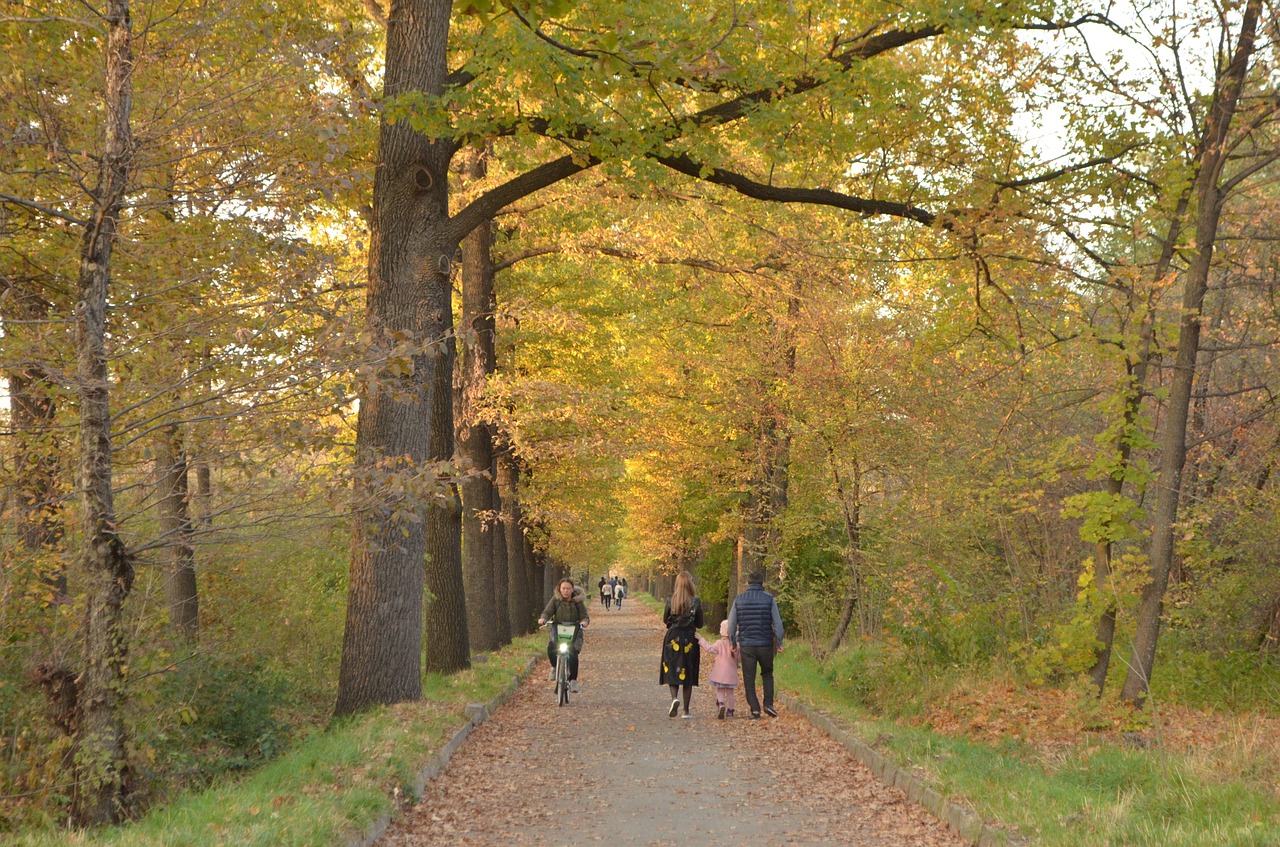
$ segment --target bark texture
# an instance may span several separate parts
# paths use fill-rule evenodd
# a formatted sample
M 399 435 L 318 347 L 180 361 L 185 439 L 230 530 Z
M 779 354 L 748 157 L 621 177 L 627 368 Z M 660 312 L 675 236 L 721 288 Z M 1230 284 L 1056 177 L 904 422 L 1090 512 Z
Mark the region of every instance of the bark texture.
M 79 826 L 117 823 L 125 817 L 128 776 L 125 729 L 122 714 L 126 644 L 121 612 L 134 580 L 133 564 L 116 530 L 112 483 L 110 392 L 106 345 L 106 320 L 111 261 L 132 164 L 133 143 L 130 131 L 132 52 L 129 0 L 110 0 L 106 8 L 107 46 L 104 105 L 106 132 L 92 217 L 82 239 L 76 303 L 77 386 L 80 408 L 78 487 L 80 494 L 84 545 L 79 559 L 87 594 L 83 639 L 85 667 L 79 678 L 76 770 L 72 817 Z
M 191 639 L 197 635 L 199 627 L 199 609 L 193 538 L 193 526 L 189 508 L 188 464 L 185 453 L 181 429 L 175 425 L 162 430 L 155 449 L 156 459 L 159 529 L 167 550 L 164 589 L 171 627 L 181 636 Z
M 493 442 L 491 429 L 482 418 L 480 407 L 489 376 L 495 370 L 494 267 L 492 256 L 492 220 L 484 220 L 462 242 L 462 299 L 461 326 L 462 352 L 456 413 L 459 455 L 465 474 L 461 483 L 462 507 L 462 565 L 467 603 L 470 649 L 490 652 L 511 638 L 506 609 L 507 577 L 505 560 L 499 567 L 495 549 L 495 497 L 491 469 L 493 462 Z M 485 163 L 482 151 L 470 151 L 466 169 L 469 180 L 479 181 L 485 177 Z
M 64 535 L 59 478 L 62 471 L 61 446 L 55 426 L 57 407 L 53 382 L 44 366 L 34 364 L 7 372 L 9 395 L 18 537 L 25 553 L 35 559 L 40 580 L 51 589 L 55 602 L 64 601 L 67 595 L 67 576 L 56 550 Z
M 447 221 L 447 168 L 454 149 L 448 142 L 424 138 L 405 122 L 390 123 L 383 119 L 380 130 L 370 229 L 367 317 L 370 338 L 387 352 L 387 366 L 361 390 L 357 430 L 355 498 L 347 614 L 335 712 L 339 714 L 420 697 L 424 616 L 424 589 L 429 581 L 439 608 L 430 621 L 443 623 L 433 634 L 430 652 L 450 666 L 467 666 L 465 612 L 458 612 L 461 589 L 459 553 L 439 546 L 454 544 L 458 509 L 449 496 L 441 497 L 439 473 L 432 459 L 452 459 L 452 318 L 448 270 L 456 246 Z M 384 94 L 388 100 L 409 92 L 442 93 L 445 80 L 450 5 L 430 0 L 392 2 L 387 29 Z M 442 415 L 448 432 L 438 433 Z
M 527 560 L 524 532 L 518 490 L 518 474 L 516 464 L 507 448 L 499 449 L 494 458 L 495 479 L 500 505 L 500 523 L 497 529 L 503 536 L 508 572 L 508 611 L 513 636 L 520 636 L 532 631 L 534 622 L 531 613 L 538 599 L 532 590 L 532 564 Z

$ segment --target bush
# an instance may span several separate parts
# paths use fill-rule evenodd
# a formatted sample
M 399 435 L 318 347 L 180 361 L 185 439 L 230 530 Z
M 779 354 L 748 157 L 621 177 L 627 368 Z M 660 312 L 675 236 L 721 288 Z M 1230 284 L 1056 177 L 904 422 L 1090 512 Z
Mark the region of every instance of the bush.
M 278 716 L 286 705 L 289 688 L 287 680 L 269 669 L 257 657 L 224 657 L 200 656 L 185 664 L 170 677 L 162 688 L 162 699 L 186 727 L 182 733 L 169 733 L 161 729 L 148 740 L 155 744 L 162 757 L 187 761 L 188 768 L 210 779 L 218 774 L 251 768 L 278 755 L 289 745 L 290 727 Z

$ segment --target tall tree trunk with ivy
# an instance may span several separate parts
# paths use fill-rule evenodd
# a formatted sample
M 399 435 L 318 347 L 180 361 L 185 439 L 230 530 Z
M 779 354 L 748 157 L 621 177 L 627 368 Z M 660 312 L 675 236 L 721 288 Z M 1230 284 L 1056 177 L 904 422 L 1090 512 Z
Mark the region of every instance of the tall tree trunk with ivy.
M 76 785 L 72 817 L 80 826 L 117 823 L 125 817 L 128 775 L 126 730 L 123 717 L 127 646 L 122 611 L 134 579 L 133 561 L 116 531 L 111 448 L 110 378 L 107 369 L 106 322 L 111 263 L 132 165 L 133 145 L 130 125 L 133 59 L 129 0 L 109 0 L 104 19 L 107 34 L 104 115 L 106 131 L 92 213 L 81 242 L 76 308 L 77 384 L 80 417 L 78 487 L 80 492 L 83 545 L 80 561 L 86 593 L 83 645 L 85 666 L 79 678 L 79 722 L 75 739 Z
M 49 589 L 51 601 L 60 602 L 67 597 L 67 576 L 57 549 L 65 533 L 61 509 L 60 475 L 63 467 L 61 458 L 62 446 L 56 425 L 58 387 L 49 366 L 28 356 L 28 362 L 8 370 L 10 416 L 15 505 L 18 513 L 17 534 L 25 554 L 31 557 L 37 578 Z M 30 290 L 32 280 L 4 279 L 0 299 L 0 321 L 6 338 L 23 341 L 23 328 L 48 319 L 53 306 Z

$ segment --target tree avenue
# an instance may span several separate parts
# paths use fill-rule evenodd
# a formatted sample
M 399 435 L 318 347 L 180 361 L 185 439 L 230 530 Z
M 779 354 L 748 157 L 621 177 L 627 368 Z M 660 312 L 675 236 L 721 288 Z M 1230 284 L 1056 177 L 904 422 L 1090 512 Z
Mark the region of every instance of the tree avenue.
M 991 708 L 1002 720 L 961 730 L 974 737 L 1017 721 L 1019 696 L 1048 713 L 1070 700 L 1079 734 L 1148 728 L 1145 702 L 1194 726 L 1193 709 L 1271 710 L 1280 632 L 1277 370 L 1277 48 L 1273 10 L 1258 0 L 1223 6 L 845 2 L 665 5 L 645 0 L 410 0 L 272 4 L 115 0 L 102 8 L 58 0 L 42 11 L 17 5 L 0 29 L 16 45 L 0 78 L 0 413 L 5 437 L 0 469 L 0 812 L 64 825 L 114 822 L 185 790 L 230 779 L 288 749 L 295 732 L 383 704 L 422 699 L 444 673 L 457 691 L 499 664 L 480 657 L 525 634 L 558 578 L 618 573 L 661 596 L 688 569 L 712 622 L 725 616 L 748 571 L 764 569 L 802 659 L 871 712 L 951 723 L 957 710 Z
M 758 133 L 789 119 L 790 104 L 816 92 L 830 97 L 829 107 L 853 108 L 873 91 L 864 74 L 873 61 L 964 26 L 973 33 L 1011 31 L 1023 10 L 1003 9 L 995 20 L 974 9 L 957 9 L 945 23 L 911 10 L 878 19 L 873 12 L 833 9 L 799 33 L 786 31 L 797 23 L 788 10 L 756 17 L 755 25 L 779 27 L 763 64 L 744 60 L 755 44 L 750 28 L 726 8 L 692 24 L 692 32 L 648 9 L 633 17 L 620 8 L 548 4 L 545 8 L 471 4 L 472 18 L 451 42 L 452 5 L 442 0 L 407 0 L 388 9 L 382 122 L 370 230 L 369 289 L 366 319 L 375 344 L 403 338 L 415 348 L 405 374 L 389 375 L 362 392 L 356 454 L 357 494 L 348 612 L 337 712 L 418 696 L 419 562 L 426 559 L 435 614 L 444 614 L 430 649 L 445 670 L 467 666 L 459 544 L 461 511 L 451 490 L 441 497 L 431 483 L 453 454 L 453 410 L 449 379 L 455 354 L 449 301 L 451 264 L 462 238 L 510 204 L 605 162 L 642 167 L 646 161 L 762 200 L 816 204 L 933 224 L 939 215 L 914 202 L 866 197 L 825 188 L 777 187 L 718 161 L 718 130 L 742 121 Z M 511 154 L 530 165 L 449 214 L 449 165 L 462 146 L 488 139 L 513 141 Z M 421 501 L 402 510 L 370 501 L 385 474 L 403 474 Z M 589 34 L 583 47 L 566 44 L 541 28 L 581 21 Z M 788 44 L 799 37 L 830 45 L 822 54 L 789 52 Z M 655 43 L 697 44 L 695 55 L 662 54 Z M 541 153 L 545 145 L 524 143 L 533 135 L 569 148 L 568 154 Z M 721 63 L 702 75 L 691 64 L 715 54 Z M 631 44 L 620 42 L 617 33 L 632 30 L 631 20 L 644 21 Z M 463 57 L 462 67 L 449 69 L 451 54 Z M 426 549 L 428 536 L 444 547 Z

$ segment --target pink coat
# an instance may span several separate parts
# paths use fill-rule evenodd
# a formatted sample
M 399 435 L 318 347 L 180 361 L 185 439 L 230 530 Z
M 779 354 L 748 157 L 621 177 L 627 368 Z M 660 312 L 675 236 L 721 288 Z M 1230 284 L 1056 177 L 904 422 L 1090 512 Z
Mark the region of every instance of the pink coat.
M 709 678 L 712 685 L 737 686 L 740 661 L 736 650 L 727 637 L 722 637 L 712 644 L 699 636 L 703 651 L 716 656 Z

